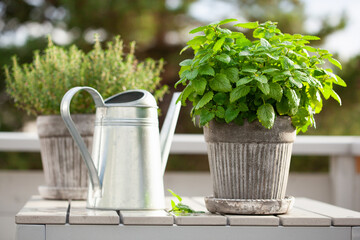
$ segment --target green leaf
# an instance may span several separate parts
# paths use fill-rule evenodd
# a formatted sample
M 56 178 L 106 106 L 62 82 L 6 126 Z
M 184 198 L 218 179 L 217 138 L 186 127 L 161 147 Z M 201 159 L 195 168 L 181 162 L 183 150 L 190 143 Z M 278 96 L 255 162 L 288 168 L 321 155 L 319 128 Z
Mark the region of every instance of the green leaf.
M 225 109 L 221 106 L 217 106 L 215 114 L 217 117 L 223 119 L 225 116 Z
M 204 36 L 197 36 L 195 37 L 191 40 L 187 42 L 187 45 L 189 45 L 193 47 L 199 46 L 203 44 L 207 41 L 207 38 Z
M 173 195 L 173 196 L 177 198 L 180 203 L 182 200 L 182 198 L 173 191 L 170 189 L 167 190 Z
M 246 50 L 245 50 L 241 51 L 240 51 L 238 55 L 241 56 L 250 56 L 254 54 L 250 53 L 250 51 Z
M 193 29 L 188 33 L 192 34 L 200 32 L 208 28 L 210 26 L 201 26 L 199 27 L 198 27 L 194 29 Z
M 225 37 L 221 38 L 215 43 L 215 44 L 213 48 L 213 51 L 216 52 L 220 50 L 221 50 L 221 48 L 225 40 Z
M 347 86 L 345 81 L 342 79 L 337 75 L 335 75 L 336 77 L 336 81 L 334 81 L 335 84 L 345 87 Z
M 193 59 L 186 59 L 182 61 L 182 63 L 181 61 L 179 65 L 182 66 L 191 66 L 193 61 L 191 60 Z
M 230 103 L 234 102 L 242 97 L 246 96 L 250 91 L 251 88 L 248 86 L 240 86 L 234 89 L 230 92 Z
M 200 63 L 201 64 L 207 61 L 212 55 L 212 53 L 210 52 L 206 54 L 201 58 Z
M 298 107 L 300 103 L 300 99 L 297 94 L 295 90 L 291 89 L 286 89 L 285 92 L 285 96 L 288 98 L 289 102 L 289 106 L 292 107 Z
M 213 98 L 214 102 L 215 102 L 220 105 L 222 105 L 227 101 L 228 97 L 226 93 L 219 92 L 221 93 L 216 93 Z
M 204 95 L 203 96 L 199 101 L 195 108 L 196 109 L 202 108 L 204 106 L 209 102 L 211 101 L 214 95 L 212 91 L 211 91 L 209 92 L 208 92 Z
M 233 26 L 238 27 L 249 29 L 254 29 L 258 27 L 259 25 L 258 20 L 257 22 L 253 22 L 243 23 L 236 24 Z
M 283 93 L 283 89 L 282 88 L 279 84 L 275 83 L 269 83 L 270 93 L 269 91 L 269 96 L 274 99 L 278 102 L 280 102 L 282 98 Z
M 268 95 L 270 92 L 270 88 L 268 83 L 262 83 L 258 82 L 257 85 L 260 90 L 266 95 Z
M 277 111 L 280 115 L 288 115 L 290 108 L 289 110 L 289 106 L 287 100 L 284 98 L 283 97 L 281 101 L 276 103 L 276 107 Z
M 260 106 L 257 111 L 257 116 L 261 124 L 268 129 L 272 128 L 273 124 L 274 126 L 275 116 L 275 112 L 272 105 L 268 103 L 264 103 L 266 104 Z
M 226 24 L 232 22 L 239 21 L 236 19 L 226 19 L 221 21 L 217 24 L 221 25 Z
M 262 46 L 266 48 L 271 48 L 271 45 L 266 39 L 262 38 L 260 40 L 261 47 Z
M 181 101 L 183 106 L 186 106 L 186 101 L 187 99 L 190 95 L 191 94 L 195 91 L 191 85 L 187 85 L 183 91 L 181 95 Z
M 302 48 L 310 52 L 317 52 L 318 50 L 316 48 L 309 46 L 305 46 Z
M 240 112 L 244 112 L 249 111 L 249 109 L 247 105 L 243 102 L 241 102 L 237 104 L 238 109 L 239 107 Z
M 253 37 L 256 38 L 260 39 L 265 37 L 266 31 L 263 27 L 258 27 L 260 28 L 255 29 L 253 33 Z
M 331 88 L 331 93 L 330 93 L 332 98 L 336 100 L 339 104 L 341 107 L 342 104 L 340 96 L 332 89 Z
M 249 77 L 243 77 L 245 78 L 241 78 L 236 84 L 237 87 L 243 85 L 252 81 L 254 79 Z
M 202 95 L 203 95 L 204 92 L 206 88 L 207 82 L 205 78 L 196 78 L 191 81 L 191 84 L 193 88 L 196 92 L 197 94 Z
M 269 68 L 262 70 L 262 73 L 269 73 L 278 72 L 279 70 L 280 69 L 272 68 Z
M 342 67 L 341 63 L 337 60 L 331 57 L 330 58 L 329 56 L 328 61 L 340 69 L 342 69 Z
M 230 81 L 230 82 L 234 83 L 238 81 L 239 79 L 239 72 L 238 68 L 234 67 L 230 68 L 228 68 L 223 72 Z
M 200 75 L 205 75 L 214 76 L 215 74 L 215 72 L 213 68 L 209 65 L 204 65 L 200 67 L 199 70 L 198 69 Z
M 232 121 L 237 117 L 240 112 L 240 109 L 235 105 L 231 105 L 226 109 L 225 114 L 225 119 L 226 123 L 230 123 Z
M 285 69 L 290 69 L 294 68 L 294 62 L 292 60 L 285 56 L 283 56 L 282 59 L 282 64 Z
M 185 83 L 187 79 L 185 78 L 183 78 L 181 79 L 175 83 L 174 87 L 176 88 L 179 84 L 184 84 Z
M 242 68 L 241 71 L 241 72 L 256 73 L 257 71 L 258 70 L 254 67 L 250 66 L 246 66 Z
M 252 44 L 252 42 L 248 39 L 245 37 L 240 38 L 236 39 L 236 44 L 240 47 L 244 47 L 251 46 Z
M 210 111 L 206 109 L 202 109 L 202 111 L 200 113 L 200 126 L 204 126 L 209 122 L 215 117 L 215 113 L 214 112 L 210 112 Z
M 232 89 L 231 84 L 229 80 L 226 76 L 225 74 L 219 73 L 221 74 L 216 74 L 214 78 L 211 80 L 209 85 L 214 91 L 223 92 L 230 92 Z
M 216 56 L 216 60 L 217 59 L 222 62 L 225 63 L 229 63 L 231 60 L 230 56 L 226 55 L 228 54 L 223 53 L 221 54 Z
M 197 77 L 198 73 L 198 69 L 196 68 L 190 71 L 184 71 L 183 73 L 185 78 L 189 79 L 190 80 L 195 79 Z
M 172 199 L 171 202 L 172 210 L 170 211 L 172 211 L 177 208 L 175 203 Z
M 255 76 L 255 80 L 256 80 L 261 83 L 267 83 L 268 81 L 267 77 L 265 75 L 261 75 L 259 76 Z
M 188 45 L 186 46 L 180 51 L 179 55 L 180 55 L 189 48 L 192 47 Z
M 316 36 L 306 35 L 302 37 L 302 39 L 307 40 L 320 40 L 320 38 Z
M 301 87 L 303 86 L 301 81 L 297 78 L 289 77 L 289 81 L 293 84 L 299 88 L 303 88 Z

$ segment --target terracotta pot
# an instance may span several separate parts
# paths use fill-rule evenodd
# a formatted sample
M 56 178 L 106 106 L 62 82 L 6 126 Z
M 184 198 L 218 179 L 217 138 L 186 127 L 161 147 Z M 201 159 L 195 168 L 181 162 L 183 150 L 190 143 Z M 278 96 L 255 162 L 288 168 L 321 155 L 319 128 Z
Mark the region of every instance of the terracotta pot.
M 280 201 L 285 200 L 285 194 L 287 183 L 290 163 L 292 148 L 296 135 L 295 129 L 291 123 L 290 117 L 278 116 L 272 129 L 269 130 L 265 128 L 257 121 L 250 123 L 246 122 L 241 126 L 234 124 L 227 124 L 211 121 L 208 127 L 204 127 L 204 133 L 208 148 L 208 155 L 210 168 L 213 184 L 214 200 L 225 199 L 235 199 L 244 204 L 244 198 L 252 202 L 252 200 Z M 267 214 L 263 212 L 260 214 Z
M 45 186 L 39 186 L 39 192 L 42 197 L 48 199 L 86 199 L 87 195 L 88 179 L 88 171 L 82 158 L 77 146 L 73 140 L 60 115 L 48 115 L 37 117 L 37 128 L 40 141 L 41 155 L 45 179 Z M 74 114 L 72 117 L 90 152 L 91 152 L 95 118 L 95 115 L 87 114 Z

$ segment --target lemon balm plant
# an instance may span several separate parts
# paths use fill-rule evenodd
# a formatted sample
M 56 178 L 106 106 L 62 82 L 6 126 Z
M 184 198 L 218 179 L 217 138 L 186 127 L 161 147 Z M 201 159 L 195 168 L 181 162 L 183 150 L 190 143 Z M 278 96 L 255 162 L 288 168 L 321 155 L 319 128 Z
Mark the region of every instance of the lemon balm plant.
M 323 99 L 333 98 L 341 104 L 341 100 L 333 88 L 334 84 L 346 86 L 345 82 L 325 66 L 330 63 L 341 69 L 341 64 L 326 50 L 309 46 L 309 41 L 318 40 L 316 36 L 283 33 L 277 28 L 277 24 L 269 21 L 264 23 L 252 22 L 235 24 L 233 28 L 248 29 L 252 30 L 253 40 L 248 39 L 243 33 L 220 27 L 221 25 L 237 21 L 236 19 L 227 19 L 222 21 L 193 29 L 190 34 L 199 33 L 187 45 L 182 51 L 192 47 L 195 57 L 181 61 L 180 78 L 176 85 L 182 84 L 186 86 L 177 100 L 185 104 L 188 99 L 192 104 L 191 114 L 194 121 L 199 116 L 199 124 L 204 127 L 204 134 L 208 147 L 208 156 L 213 185 L 213 196 L 205 198 L 206 207 L 211 212 L 238 214 L 278 214 L 285 213 L 291 208 L 294 198 L 285 195 L 289 170 L 292 147 L 297 131 L 306 132 L 309 126 L 315 126 L 314 114 L 319 113 L 322 108 Z
M 203 35 L 194 37 L 183 50 L 192 47 L 195 55 L 193 59 L 187 59 L 181 62 L 180 79 L 177 84 L 187 85 L 179 99 L 184 105 L 188 98 L 193 104 L 192 117 L 200 116 L 200 125 L 205 126 L 212 118 L 219 122 L 234 122 L 241 125 L 245 118 L 249 121 L 259 120 L 263 126 L 269 129 L 273 126 L 276 116 L 287 115 L 291 117 L 292 123 L 298 131 L 306 131 L 309 126 L 315 125 L 314 115 L 322 110 L 322 97 L 326 99 L 332 97 L 341 104 L 340 98 L 333 88 L 334 84 L 346 86 L 345 82 L 329 68 L 323 67 L 327 61 L 341 69 L 341 64 L 326 50 L 309 46 L 309 41 L 319 39 L 318 37 L 298 34 L 284 34 L 277 28 L 277 24 L 269 21 L 264 23 L 253 22 L 235 24 L 234 27 L 253 29 L 253 41 L 249 40 L 243 33 L 222 28 L 221 25 L 236 21 L 236 19 L 227 19 L 220 22 L 196 28 L 189 32 L 193 34 L 203 32 Z

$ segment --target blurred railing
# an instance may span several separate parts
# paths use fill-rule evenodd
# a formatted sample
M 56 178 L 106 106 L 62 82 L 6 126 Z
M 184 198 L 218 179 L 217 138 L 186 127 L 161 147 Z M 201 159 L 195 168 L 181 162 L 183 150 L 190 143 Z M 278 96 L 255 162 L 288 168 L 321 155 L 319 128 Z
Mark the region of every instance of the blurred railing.
M 296 140 L 293 147 L 293 155 L 308 156 L 330 156 L 330 179 L 332 188 L 333 200 L 334 204 L 344 207 L 353 209 L 360 210 L 360 157 L 360 137 L 346 136 L 297 136 Z M 40 150 L 39 140 L 37 135 L 33 133 L 7 132 L 0 132 L 0 151 L 36 152 Z M 175 134 L 171 149 L 171 154 L 206 154 L 206 144 L 203 135 L 199 134 Z

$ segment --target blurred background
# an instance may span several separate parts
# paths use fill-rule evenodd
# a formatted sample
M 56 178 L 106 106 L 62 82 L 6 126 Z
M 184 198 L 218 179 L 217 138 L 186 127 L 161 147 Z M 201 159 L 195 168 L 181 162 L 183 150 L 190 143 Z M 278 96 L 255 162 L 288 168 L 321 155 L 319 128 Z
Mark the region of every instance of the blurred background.
M 36 131 L 34 124 L 34 117 L 29 116 L 15 108 L 13 102 L 6 93 L 3 66 L 11 64 L 11 55 L 17 55 L 21 63 L 30 62 L 34 50 L 43 50 L 47 44 L 47 36 L 50 35 L 55 43 L 66 47 L 73 44 L 86 51 L 92 47 L 95 32 L 99 35 L 102 42 L 110 40 L 116 35 L 120 35 L 126 43 L 136 40 L 137 46 L 136 56 L 140 59 L 148 57 L 158 59 L 163 58 L 166 63 L 162 83 L 169 86 L 170 91 L 174 91 L 173 87 L 178 78 L 178 63 L 192 55 L 191 50 L 179 55 L 180 51 L 191 37 L 188 33 L 192 28 L 226 18 L 236 18 L 240 21 L 256 21 L 263 22 L 269 20 L 278 22 L 282 32 L 318 35 L 322 40 L 311 43 L 330 50 L 343 65 L 343 71 L 337 72 L 347 83 L 348 87 L 335 89 L 344 101 L 341 108 L 333 99 L 326 102 L 322 113 L 316 116 L 317 127 L 305 134 L 314 135 L 360 135 L 360 107 L 359 103 L 360 73 L 360 16 L 357 12 L 360 8 L 360 1 L 354 0 L 337 1 L 333 0 L 198 0 L 124 0 L 120 1 L 98 0 L 0 0 L 0 131 Z M 40 153 L 0 152 L 0 169 L 41 169 Z M 207 156 L 190 156 L 170 155 L 167 171 L 208 171 Z M 293 157 L 290 171 L 303 172 L 328 172 L 328 157 Z M 194 127 L 189 116 L 190 108 L 184 107 L 181 113 L 176 133 L 201 133 L 202 129 Z M 159 104 L 165 113 L 171 94 L 167 94 Z

